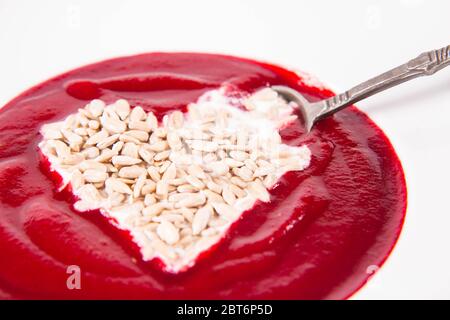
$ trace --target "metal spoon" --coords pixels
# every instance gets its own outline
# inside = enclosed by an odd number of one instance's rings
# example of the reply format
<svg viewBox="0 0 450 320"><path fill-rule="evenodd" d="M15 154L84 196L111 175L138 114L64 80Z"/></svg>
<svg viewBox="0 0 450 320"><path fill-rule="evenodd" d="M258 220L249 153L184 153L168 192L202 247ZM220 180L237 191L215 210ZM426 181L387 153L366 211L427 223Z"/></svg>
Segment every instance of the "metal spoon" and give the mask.
<svg viewBox="0 0 450 320"><path fill-rule="evenodd" d="M297 104L303 116L307 132L309 132L314 124L319 120L323 119L340 110L361 100L392 87L420 76L431 75L445 67L450 65L450 46L447 47L423 53L416 58L408 62L382 74L358 85L349 90L330 98L312 103L308 102L299 92L291 88L284 86L272 86L272 88L288 101L292 101Z"/></svg>

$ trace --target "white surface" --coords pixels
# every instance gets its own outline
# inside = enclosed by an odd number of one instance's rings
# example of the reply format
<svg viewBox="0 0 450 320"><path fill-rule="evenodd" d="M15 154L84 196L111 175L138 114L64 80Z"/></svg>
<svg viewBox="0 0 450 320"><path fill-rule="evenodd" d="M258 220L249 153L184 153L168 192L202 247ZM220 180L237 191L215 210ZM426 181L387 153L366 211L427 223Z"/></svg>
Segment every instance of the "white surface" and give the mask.
<svg viewBox="0 0 450 320"><path fill-rule="evenodd" d="M450 44L450 1L392 0L295 1L291 0L255 1L232 0L222 1L57 1L34 1L0 0L0 41L1 45L0 74L0 104L2 105L26 88L59 73L81 65L106 58L148 51L184 50L226 53L252 57L294 67L311 72L326 83L332 83L341 90L406 61L421 52ZM402 161L408 181L409 193L409 205L405 227L398 244L388 261L365 287L354 297L362 299L450 299L450 253L447 246L450 241L450 212L448 204L450 144L447 139L450 128L450 68L428 78L421 78L359 104L383 129L390 138Z"/></svg>

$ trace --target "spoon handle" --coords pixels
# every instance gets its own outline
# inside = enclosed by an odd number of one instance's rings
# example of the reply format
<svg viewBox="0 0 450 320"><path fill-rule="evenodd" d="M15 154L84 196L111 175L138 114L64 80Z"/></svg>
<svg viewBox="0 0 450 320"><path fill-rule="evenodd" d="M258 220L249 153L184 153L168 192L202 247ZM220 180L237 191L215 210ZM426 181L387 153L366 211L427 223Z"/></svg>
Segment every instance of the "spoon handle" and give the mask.
<svg viewBox="0 0 450 320"><path fill-rule="evenodd" d="M345 92L320 102L320 104L324 104L322 110L316 119L321 119L349 105L351 105L365 98L392 87L420 76L431 75L450 64L450 45L443 48L423 53L416 58L408 62L382 74L360 84Z"/></svg>

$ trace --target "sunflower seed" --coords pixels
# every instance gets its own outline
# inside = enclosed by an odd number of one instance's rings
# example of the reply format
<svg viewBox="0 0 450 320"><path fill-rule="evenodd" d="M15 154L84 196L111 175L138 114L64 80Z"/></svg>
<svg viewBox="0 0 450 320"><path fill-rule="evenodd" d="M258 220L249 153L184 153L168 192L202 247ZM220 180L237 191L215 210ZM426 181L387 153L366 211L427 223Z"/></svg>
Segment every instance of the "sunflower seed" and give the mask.
<svg viewBox="0 0 450 320"><path fill-rule="evenodd" d="M171 113L169 117L169 125L174 128L180 128L183 126L184 118L183 113L179 111L175 111Z"/></svg>
<svg viewBox="0 0 450 320"><path fill-rule="evenodd" d="M143 131L148 133L150 132L152 128L150 124L148 122L144 121L130 121L128 125L129 129L134 130L138 130Z"/></svg>
<svg viewBox="0 0 450 320"><path fill-rule="evenodd" d="M99 171L91 169L84 171L83 176L86 182L95 183L102 182L106 180L108 176L108 174L107 173L103 171Z"/></svg>
<svg viewBox="0 0 450 320"><path fill-rule="evenodd" d="M168 184L166 180L159 180L156 184L156 194L164 198L167 197L168 193Z"/></svg>
<svg viewBox="0 0 450 320"><path fill-rule="evenodd" d="M121 100L117 100L114 105L114 108L116 112L122 121L126 119L130 113L130 107L129 102L123 99L119 99Z"/></svg>
<svg viewBox="0 0 450 320"><path fill-rule="evenodd" d="M199 165L193 164L189 166L188 166L187 170L189 174L200 179L206 179L207 177L205 173L202 168Z"/></svg>
<svg viewBox="0 0 450 320"><path fill-rule="evenodd" d="M201 189L205 188L205 184L199 179L196 177L192 175L187 175L185 178L187 182L193 186L194 187L200 190Z"/></svg>
<svg viewBox="0 0 450 320"><path fill-rule="evenodd" d="M154 156L154 161L161 161L166 160L169 156L171 151L169 150L165 150L167 151L163 151L158 153Z"/></svg>
<svg viewBox="0 0 450 320"><path fill-rule="evenodd" d="M150 194L146 194L145 196L144 203L147 207L152 205L156 203L157 201L154 195Z"/></svg>
<svg viewBox="0 0 450 320"><path fill-rule="evenodd" d="M76 153L78 154L71 154L62 158L62 162L61 163L65 165L76 165L83 161L84 159L84 155L82 154Z"/></svg>
<svg viewBox="0 0 450 320"><path fill-rule="evenodd" d="M253 179L253 173L251 170L244 166L245 167L237 168L233 168L232 170L234 174L243 180L247 182L252 181Z"/></svg>
<svg viewBox="0 0 450 320"><path fill-rule="evenodd" d="M232 168L235 167L242 167L244 164L244 162L235 160L236 159L229 158L225 158L224 160L227 165Z"/></svg>
<svg viewBox="0 0 450 320"><path fill-rule="evenodd" d="M142 107L138 106L136 107L134 107L131 111L130 118L130 122L145 120L146 116L146 114Z"/></svg>
<svg viewBox="0 0 450 320"><path fill-rule="evenodd" d="M119 171L118 173L119 177L132 179L137 178L143 174L146 174L144 175L144 179L145 179L147 172L145 168L137 166L138 165L131 165L133 166L122 167Z"/></svg>
<svg viewBox="0 0 450 320"><path fill-rule="evenodd" d="M100 123L96 120L90 120L88 123L89 128L95 130L96 130L100 127Z"/></svg>
<svg viewBox="0 0 450 320"><path fill-rule="evenodd" d="M103 149L100 155L94 159L95 161L100 162L104 162L109 161L112 157L116 155L116 153L110 149L106 148L107 149Z"/></svg>
<svg viewBox="0 0 450 320"><path fill-rule="evenodd" d="M222 196L226 203L227 203L232 206L235 202L236 201L236 197L234 193L233 193L228 185L224 185L226 186L223 186Z"/></svg>
<svg viewBox="0 0 450 320"><path fill-rule="evenodd" d="M206 198L204 194L202 193L196 193L192 194L188 194L177 203L175 205L176 208L189 207L196 207L202 205L206 202Z"/></svg>
<svg viewBox="0 0 450 320"><path fill-rule="evenodd" d="M274 170L273 166L269 165L266 166L258 167L254 172L253 176L256 177L261 177L266 176L274 172Z"/></svg>
<svg viewBox="0 0 450 320"><path fill-rule="evenodd" d="M221 195L210 190L203 190L202 192L204 193L207 198L207 199L209 203L218 202L224 202L224 200Z"/></svg>
<svg viewBox="0 0 450 320"><path fill-rule="evenodd" d="M231 177L230 182L235 185L241 188L245 188L247 186L247 182L244 181L238 177L234 176L235 177Z"/></svg>
<svg viewBox="0 0 450 320"><path fill-rule="evenodd" d="M85 180L82 173L78 170L74 170L72 173L71 182L72 188L75 189L75 190L80 188L85 182Z"/></svg>
<svg viewBox="0 0 450 320"><path fill-rule="evenodd" d="M241 151L230 151L230 156L234 159L242 162L248 159L249 155L248 153Z"/></svg>
<svg viewBox="0 0 450 320"><path fill-rule="evenodd" d="M260 180L257 180L250 182L247 188L247 191L254 196L254 197L259 199L264 202L268 202L270 199L270 194Z"/></svg>
<svg viewBox="0 0 450 320"><path fill-rule="evenodd" d="M170 148L174 150L177 150L181 148L182 147L182 143L180 138L176 132L170 131L172 132L168 132L167 137L167 143L168 143Z"/></svg>
<svg viewBox="0 0 450 320"><path fill-rule="evenodd" d="M99 149L95 147L91 147L87 148L80 152L87 158L90 159L96 158L100 153Z"/></svg>
<svg viewBox="0 0 450 320"><path fill-rule="evenodd" d="M158 121L155 115L151 112L150 111L147 115L147 119L145 120L153 131L155 129L158 127Z"/></svg>
<svg viewBox="0 0 450 320"><path fill-rule="evenodd" d="M149 137L149 135L146 131L136 130L129 130L124 133L124 135L133 137L134 138L142 142L144 142L148 141Z"/></svg>
<svg viewBox="0 0 450 320"><path fill-rule="evenodd" d="M112 145L118 140L120 135L119 134L115 134L111 136L110 136L99 141L96 146L97 146L97 148L101 150L106 148Z"/></svg>
<svg viewBox="0 0 450 320"><path fill-rule="evenodd" d="M110 189L111 190L119 193L132 194L132 191L128 185L118 179L114 178L108 178L105 182L106 189Z"/></svg>
<svg viewBox="0 0 450 320"><path fill-rule="evenodd" d="M207 188L216 193L219 193L219 195L222 191L222 186L216 183L211 180L208 180L206 184Z"/></svg>
<svg viewBox="0 0 450 320"><path fill-rule="evenodd" d="M147 170L146 172L145 168L141 168L143 171L138 177L135 183L133 190L133 196L134 198L138 198L140 196L142 189L145 184L147 175ZM120 173L119 174L120 176Z"/></svg>
<svg viewBox="0 0 450 320"><path fill-rule="evenodd" d="M164 205L160 203L155 203L155 204L148 206L143 209L142 214L145 216L155 216L162 212L164 209Z"/></svg>
<svg viewBox="0 0 450 320"><path fill-rule="evenodd" d="M176 190L181 193L185 193L187 192L191 193L196 191L199 189L197 188L196 188L190 184L182 184L184 185L177 186Z"/></svg>
<svg viewBox="0 0 450 320"><path fill-rule="evenodd" d="M118 118L116 119L110 116L108 117L107 118L104 114L100 119L100 121L103 127L108 131L112 133L121 133L125 132L127 127L125 122L122 121Z"/></svg>
<svg viewBox="0 0 450 320"><path fill-rule="evenodd" d="M89 138L85 143L86 146L91 146L95 145L101 141L105 139L109 136L108 132L105 130L101 130Z"/></svg>
<svg viewBox="0 0 450 320"><path fill-rule="evenodd" d="M216 203L212 203L212 205L217 213L224 219L230 222L235 220L238 214L238 211L233 207L225 203L224 203L214 202Z"/></svg>
<svg viewBox="0 0 450 320"><path fill-rule="evenodd" d="M169 185L178 186L182 186L180 185L186 184L186 179L184 178L176 178L172 179L168 179L168 180ZM165 173L169 172L170 166L166 171Z"/></svg>
<svg viewBox="0 0 450 320"><path fill-rule="evenodd" d="M150 194L154 192L156 189L156 183L149 179L146 179L144 186L142 188L141 193L144 195Z"/></svg>
<svg viewBox="0 0 450 320"><path fill-rule="evenodd" d="M147 170L149 174L149 175L153 181L158 182L161 178L159 171L156 167L152 166L150 167L148 167Z"/></svg>
<svg viewBox="0 0 450 320"><path fill-rule="evenodd" d="M117 166L128 166L138 164L142 162L142 160L135 158L134 158L127 156L113 156L112 159L112 163Z"/></svg>
<svg viewBox="0 0 450 320"><path fill-rule="evenodd" d="M138 147L135 143L129 142L126 143L125 142L121 151L121 155L122 155L134 158L138 158L139 156L139 145Z"/></svg>
<svg viewBox="0 0 450 320"><path fill-rule="evenodd" d="M98 171L107 172L107 168L105 164L92 160L85 160L78 165L78 168L83 172L87 170L94 170Z"/></svg>
<svg viewBox="0 0 450 320"><path fill-rule="evenodd" d="M177 171L176 167L174 163L171 163L168 167L163 174L162 179L163 180L167 181L167 183L172 184L171 181L176 178ZM155 157L156 159L156 156Z"/></svg>
<svg viewBox="0 0 450 320"><path fill-rule="evenodd" d="M148 148L150 150L157 152L161 152L167 149L168 147L168 145L166 141L159 141L149 145Z"/></svg>
<svg viewBox="0 0 450 320"><path fill-rule="evenodd" d="M87 105L87 109L91 114L92 116L97 118L97 117L101 116L105 107L105 103L101 100L95 99L97 100L93 100Z"/></svg>
<svg viewBox="0 0 450 320"><path fill-rule="evenodd" d="M217 151L218 147L218 145L216 142L212 141L196 140L191 140L189 144L192 149L194 150L208 152L213 152Z"/></svg>
<svg viewBox="0 0 450 320"><path fill-rule="evenodd" d="M194 216L192 223L192 232L194 235L198 235L202 230L204 230L207 225L213 213L213 208L209 205L207 205L203 207L199 209L198 209Z"/></svg>
<svg viewBox="0 0 450 320"><path fill-rule="evenodd" d="M208 165L209 170L213 172L211 173L215 176L222 176L227 174L229 170L229 168L227 164L223 161L215 161L217 162L213 162Z"/></svg>
<svg viewBox="0 0 450 320"><path fill-rule="evenodd" d="M56 127L51 127L48 125L44 125L41 132L42 132L43 136L46 140L55 140L62 139L63 137L62 132L61 134L60 128Z"/></svg>
<svg viewBox="0 0 450 320"><path fill-rule="evenodd" d="M175 244L179 239L179 233L177 228L170 222L166 220L163 220L157 228L157 235L164 241L170 245Z"/></svg>
<svg viewBox="0 0 450 320"><path fill-rule="evenodd" d="M139 156L146 162L151 165L152 163L153 165L153 158L155 154L153 151L150 151L143 147L141 147L138 151Z"/></svg>

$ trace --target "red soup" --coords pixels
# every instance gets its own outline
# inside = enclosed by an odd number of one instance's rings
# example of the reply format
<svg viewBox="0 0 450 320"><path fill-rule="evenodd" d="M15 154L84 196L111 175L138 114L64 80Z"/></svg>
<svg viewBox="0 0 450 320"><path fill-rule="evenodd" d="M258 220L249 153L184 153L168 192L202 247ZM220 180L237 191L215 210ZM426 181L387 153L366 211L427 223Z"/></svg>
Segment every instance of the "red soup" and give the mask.
<svg viewBox="0 0 450 320"><path fill-rule="evenodd" d="M84 67L56 77L25 92L0 110L0 298L50 298L235 299L340 299L348 297L366 282L374 266L380 266L393 248L402 226L406 205L406 188L401 164L386 136L365 114L351 107L317 124L310 134L305 134L300 121L294 122L280 132L285 143L293 145L307 144L312 152L311 164L306 170L285 174L271 191L272 201L268 203L259 202L234 225L215 249L204 256L188 271L177 274L166 273L156 264L143 262L128 237L114 227L98 213L78 213L72 208L73 200L67 192L58 192L38 153L39 129L43 124L65 118L92 99L99 98L111 103L120 97L153 112L160 118L175 109L185 110L187 105L204 93L225 84L248 93L268 85L282 84L297 89L312 101L331 96L332 92L309 84L297 74L277 66L228 56L186 53L153 53L110 60ZM72 265L79 266L81 271L81 290L67 289L68 267Z"/></svg>

